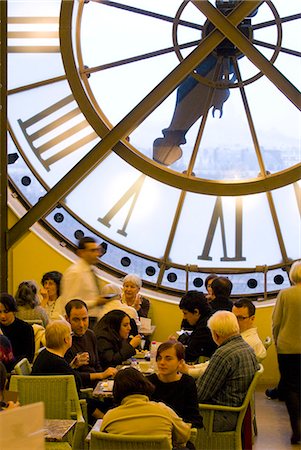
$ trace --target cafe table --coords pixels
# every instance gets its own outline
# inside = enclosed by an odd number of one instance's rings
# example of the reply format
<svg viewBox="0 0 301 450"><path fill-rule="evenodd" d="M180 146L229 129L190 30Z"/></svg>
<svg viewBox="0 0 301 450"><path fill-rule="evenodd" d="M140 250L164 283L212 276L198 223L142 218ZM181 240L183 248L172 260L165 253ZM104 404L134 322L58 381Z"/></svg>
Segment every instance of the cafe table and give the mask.
<svg viewBox="0 0 301 450"><path fill-rule="evenodd" d="M46 442L60 442L64 440L69 432L74 428L76 424L76 420L64 419L45 419L44 423L45 435L44 435Z"/></svg>

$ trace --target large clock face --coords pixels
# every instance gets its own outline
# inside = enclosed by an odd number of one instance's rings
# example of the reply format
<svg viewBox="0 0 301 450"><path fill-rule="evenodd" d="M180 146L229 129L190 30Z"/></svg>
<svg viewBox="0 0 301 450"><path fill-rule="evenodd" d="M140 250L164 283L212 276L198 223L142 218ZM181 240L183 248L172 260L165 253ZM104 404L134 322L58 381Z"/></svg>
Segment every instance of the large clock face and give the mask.
<svg viewBox="0 0 301 450"><path fill-rule="evenodd" d="M252 1L137 1L52 1L8 0L8 60L9 174L12 185L30 209L64 182L65 195L59 194L44 218L45 225L70 247L83 235L95 235L110 244L102 262L103 266L119 275L136 272L151 286L177 293L188 288L201 288L209 271L228 275L233 281L235 294L257 294L263 291L265 277L268 290L274 291L289 284L285 270L291 261L300 258L300 41L300 8L296 0Z"/></svg>

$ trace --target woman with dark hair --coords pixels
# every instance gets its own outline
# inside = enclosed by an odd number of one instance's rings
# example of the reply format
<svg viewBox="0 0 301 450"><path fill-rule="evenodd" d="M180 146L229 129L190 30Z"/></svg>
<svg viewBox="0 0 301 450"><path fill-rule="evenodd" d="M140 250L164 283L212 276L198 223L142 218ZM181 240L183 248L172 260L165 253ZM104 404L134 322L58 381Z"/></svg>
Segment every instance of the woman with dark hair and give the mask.
<svg viewBox="0 0 301 450"><path fill-rule="evenodd" d="M136 349L139 345L141 341L141 336L138 334L133 337L129 338L131 327L130 317L123 310L112 310L102 317L100 321L95 326L94 330L97 340L97 345L100 363L103 368L114 367L136 354Z"/></svg>
<svg viewBox="0 0 301 450"><path fill-rule="evenodd" d="M59 313L56 307L57 305L57 300L60 295L62 273L57 271L51 271L44 274L41 281L42 287L39 292L41 296L41 305L46 311L50 319L53 320L59 319Z"/></svg>
<svg viewBox="0 0 301 450"><path fill-rule="evenodd" d="M168 436L172 446L184 446L190 436L191 425L186 423L170 408L166 404L154 402L149 399L154 389L153 385L137 370L133 368L127 368L118 372L115 377L113 391L114 399L118 406L108 411L105 415L103 419L100 431L116 434L129 435L143 435L147 436L153 433Z"/></svg>
<svg viewBox="0 0 301 450"><path fill-rule="evenodd" d="M22 320L41 320L43 327L46 327L49 321L47 313L43 307L39 306L38 302L39 304L37 293L37 286L34 281L23 281L19 286L15 297L18 309L16 316L17 317Z"/></svg>
<svg viewBox="0 0 301 450"><path fill-rule="evenodd" d="M0 293L0 327L3 334L8 338L11 343L14 355L16 359L15 363L25 357L31 362L33 361L34 353L35 349L34 334L32 326L21 320L15 316L17 309L15 298L7 293Z"/></svg>
<svg viewBox="0 0 301 450"><path fill-rule="evenodd" d="M194 379L189 375L180 373L179 368L184 363L185 347L180 342L171 340L161 343L157 350L156 359L158 368L157 373L152 374L148 378L155 387L155 391L153 392L152 399L156 401L161 401L170 407L186 422L192 423L193 427L199 428L203 427L202 418L199 413L196 385Z"/></svg>

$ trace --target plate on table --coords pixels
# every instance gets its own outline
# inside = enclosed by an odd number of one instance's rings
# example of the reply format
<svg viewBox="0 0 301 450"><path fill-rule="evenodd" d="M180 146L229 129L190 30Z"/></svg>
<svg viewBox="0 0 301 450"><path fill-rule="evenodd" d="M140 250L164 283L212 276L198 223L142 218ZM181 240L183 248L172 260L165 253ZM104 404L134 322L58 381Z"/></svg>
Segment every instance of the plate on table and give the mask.
<svg viewBox="0 0 301 450"><path fill-rule="evenodd" d="M114 380L109 380L105 381L101 383L101 387L103 392L112 392L114 384Z"/></svg>

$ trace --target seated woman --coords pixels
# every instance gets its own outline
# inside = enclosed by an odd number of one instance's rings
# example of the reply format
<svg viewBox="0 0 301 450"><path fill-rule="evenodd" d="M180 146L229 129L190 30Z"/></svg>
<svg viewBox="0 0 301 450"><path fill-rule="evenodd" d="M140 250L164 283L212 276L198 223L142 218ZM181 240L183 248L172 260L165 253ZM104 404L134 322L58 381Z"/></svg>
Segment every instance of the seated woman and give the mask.
<svg viewBox="0 0 301 450"><path fill-rule="evenodd" d="M46 327L49 321L47 313L43 307L39 306L39 302L37 294L37 287L35 283L31 280L29 281L23 281L19 286L15 297L18 309L16 316L17 317L22 320L41 320L43 327Z"/></svg>
<svg viewBox="0 0 301 450"><path fill-rule="evenodd" d="M203 427L202 418L199 413L196 385L194 379L188 375L179 372L180 367L184 362L185 347L180 342L171 340L162 343L157 350L156 359L158 368L157 373L152 374L148 378L155 387L154 391L151 398L154 400L163 402L170 407L186 422L191 423L193 427L199 428Z"/></svg>
<svg viewBox="0 0 301 450"><path fill-rule="evenodd" d="M62 273L56 271L52 271L44 274L41 281L42 287L39 292L41 296L41 305L46 311L50 320L55 320L60 318L60 312L57 308L57 300L60 295L60 288L62 276Z"/></svg>
<svg viewBox="0 0 301 450"><path fill-rule="evenodd" d="M18 309L14 297L7 293L0 293L0 327L2 332L9 340L11 342L13 353L15 357L15 363L25 357L32 363L35 350L34 332L32 326L14 316Z"/></svg>
<svg viewBox="0 0 301 450"><path fill-rule="evenodd" d="M191 425L186 423L170 408L166 404L154 402L149 399L154 389L153 385L140 372L133 368L127 368L118 372L115 377L113 392L115 402L118 406L108 411L104 416L100 431L116 434L129 435L143 435L148 436L154 433L160 435L168 436L171 444L175 447L185 445L190 436Z"/></svg>
<svg viewBox="0 0 301 450"><path fill-rule="evenodd" d="M129 274L124 277L123 282L123 292L122 301L128 305L134 307L137 311L139 317L147 317L149 310L150 306L150 302L147 298L142 296L139 292L142 286L142 281L137 275L133 274Z"/></svg>
<svg viewBox="0 0 301 450"><path fill-rule="evenodd" d="M118 310L114 310L107 313L95 326L94 330L97 340L97 345L100 363L104 370L108 367L114 367L136 354L136 349L139 345L141 341L141 336L138 334L133 337L129 338L131 328L130 317L124 311Z"/></svg>

